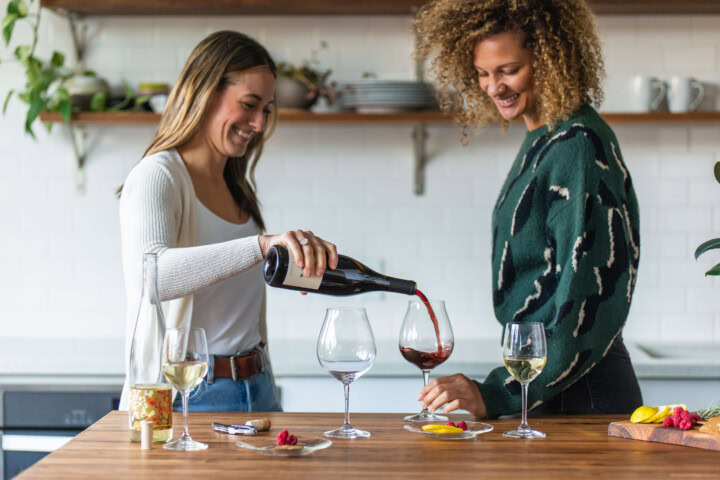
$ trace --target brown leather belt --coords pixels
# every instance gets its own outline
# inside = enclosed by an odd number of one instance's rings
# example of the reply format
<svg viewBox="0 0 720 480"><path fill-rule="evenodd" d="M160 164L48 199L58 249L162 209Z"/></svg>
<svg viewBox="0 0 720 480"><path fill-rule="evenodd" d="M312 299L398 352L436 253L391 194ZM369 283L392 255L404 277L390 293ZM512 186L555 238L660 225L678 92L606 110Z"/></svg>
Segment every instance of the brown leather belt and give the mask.
<svg viewBox="0 0 720 480"><path fill-rule="evenodd" d="M213 376L215 379L220 378L232 378L235 382L239 379L249 377L261 372L265 366L264 353L262 349L258 348L249 354L244 356L222 357L215 357L214 361Z"/></svg>

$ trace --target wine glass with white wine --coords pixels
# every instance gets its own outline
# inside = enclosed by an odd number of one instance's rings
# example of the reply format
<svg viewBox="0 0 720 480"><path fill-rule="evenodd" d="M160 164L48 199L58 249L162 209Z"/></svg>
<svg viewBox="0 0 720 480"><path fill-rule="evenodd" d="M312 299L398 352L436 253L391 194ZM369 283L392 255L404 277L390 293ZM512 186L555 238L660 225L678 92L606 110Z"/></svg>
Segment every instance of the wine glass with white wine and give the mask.
<svg viewBox="0 0 720 480"><path fill-rule="evenodd" d="M505 325L505 335L503 345L503 355L506 368L521 386L522 400L522 422L516 430L505 432L504 435L515 438L527 438L546 437L545 433L530 428L527 422L527 408L528 386L542 371L546 363L547 357L546 341L543 324L535 322L519 323L512 322Z"/></svg>
<svg viewBox="0 0 720 480"><path fill-rule="evenodd" d="M376 347L373 333L364 308L328 308L322 328L317 343L317 356L320 363L331 375L343 383L345 396L345 415L343 425L336 429L324 432L325 436L337 438L355 438L370 437L370 432L357 429L350 424L349 415L349 393L350 383L368 371L373 364L376 356Z"/></svg>
<svg viewBox="0 0 720 480"><path fill-rule="evenodd" d="M208 352L205 331L201 328L173 328L167 330L165 336L163 344L163 373L170 384L182 394L183 414L183 433L179 439L164 445L164 449L184 451L201 450L209 448L207 444L192 440L189 434L187 425L188 399L190 392L201 383L208 371Z"/></svg>

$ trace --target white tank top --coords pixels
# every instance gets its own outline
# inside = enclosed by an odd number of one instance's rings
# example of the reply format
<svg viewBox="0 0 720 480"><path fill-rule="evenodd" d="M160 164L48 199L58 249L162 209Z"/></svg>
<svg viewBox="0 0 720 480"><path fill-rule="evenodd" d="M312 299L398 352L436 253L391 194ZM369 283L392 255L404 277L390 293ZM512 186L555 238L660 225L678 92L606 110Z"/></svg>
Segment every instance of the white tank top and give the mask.
<svg viewBox="0 0 720 480"><path fill-rule="evenodd" d="M265 286L262 274L263 265L261 263L249 270L224 280L217 284L201 289L194 293L192 319L192 326L205 329L209 354L220 355L232 355L250 350L261 341L259 330L259 317ZM245 224L234 224L219 217L197 200L197 246L223 242L260 234L259 228L251 217Z"/></svg>

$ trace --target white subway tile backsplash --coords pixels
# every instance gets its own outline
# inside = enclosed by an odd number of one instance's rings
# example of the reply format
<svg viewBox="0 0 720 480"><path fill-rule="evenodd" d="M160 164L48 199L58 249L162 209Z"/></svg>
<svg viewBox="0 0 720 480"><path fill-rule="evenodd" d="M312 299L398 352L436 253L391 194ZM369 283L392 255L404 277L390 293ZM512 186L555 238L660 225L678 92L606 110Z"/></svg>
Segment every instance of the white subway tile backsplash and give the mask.
<svg viewBox="0 0 720 480"><path fill-rule="evenodd" d="M664 208L661 214L661 228L666 231L671 232L689 232L694 233L710 231L712 209L708 207L699 207L670 207Z"/></svg>
<svg viewBox="0 0 720 480"><path fill-rule="evenodd" d="M293 228L309 229L338 245L339 250L393 276L414 279L429 296L446 299L458 342L467 337L500 337L500 328L493 313L490 262L490 216L499 191L527 130L516 124L503 134L491 126L478 135L469 128L469 147L460 145L460 129L457 125L428 126L425 195L414 196L412 128L400 125L324 126L280 124L269 142L257 170L257 183L269 232L278 233ZM50 134L36 124L37 143L22 133L25 106L14 99L0 122L0 158L4 159L0 187L0 261L6 274L0 281L0 301L5 309L2 335L68 335L68 330L89 337L123 337L125 301L121 268L118 205L113 195L154 135L154 125L90 127L86 195L75 195L72 151L65 129L57 125ZM612 125L635 184L640 205L642 257L636 294L624 337L649 341L696 341L699 330L720 343L720 279L703 276L720 258L710 252L696 261L692 252L706 239L720 237L720 187L712 178L713 164L720 159L720 128L709 125ZM333 69L332 80L355 80L369 70L382 79L415 79L411 17L344 17L219 16L197 17L89 17L91 39L85 65L111 82L174 81L195 44L210 32L225 28L243 31L263 42L277 60L301 62L315 50L321 67ZM717 85L720 72L720 16L672 16L598 16L608 74L604 111L628 111L630 77L637 74L654 75L667 81L672 75L695 76L709 87L703 109L720 108ZM316 338L327 304L366 305L378 338L396 338L408 298L378 293L338 300L268 289L268 314L270 337ZM43 37L37 53L47 55L55 48L72 51L65 18L48 12L42 21ZM23 85L23 71L14 64L0 66L1 85ZM19 29L15 34L17 43L27 35ZM318 49L321 41L327 41L328 49Z"/></svg>
<svg viewBox="0 0 720 480"><path fill-rule="evenodd" d="M713 338L715 325L712 315L703 315L693 314L691 315L663 315L661 322L661 334L663 339L671 339L675 343L681 343L696 344L701 343L709 338Z"/></svg>

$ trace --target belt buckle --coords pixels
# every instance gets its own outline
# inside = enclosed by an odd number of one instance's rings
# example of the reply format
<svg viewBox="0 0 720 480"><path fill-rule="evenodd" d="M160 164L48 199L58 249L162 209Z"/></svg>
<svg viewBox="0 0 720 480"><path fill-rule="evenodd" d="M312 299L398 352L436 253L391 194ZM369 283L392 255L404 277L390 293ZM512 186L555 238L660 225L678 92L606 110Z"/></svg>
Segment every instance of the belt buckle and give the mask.
<svg viewBox="0 0 720 480"><path fill-rule="evenodd" d="M233 381L237 381L237 368L235 362L235 356L231 356L229 359L230 362L231 374Z"/></svg>

